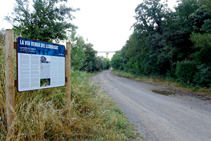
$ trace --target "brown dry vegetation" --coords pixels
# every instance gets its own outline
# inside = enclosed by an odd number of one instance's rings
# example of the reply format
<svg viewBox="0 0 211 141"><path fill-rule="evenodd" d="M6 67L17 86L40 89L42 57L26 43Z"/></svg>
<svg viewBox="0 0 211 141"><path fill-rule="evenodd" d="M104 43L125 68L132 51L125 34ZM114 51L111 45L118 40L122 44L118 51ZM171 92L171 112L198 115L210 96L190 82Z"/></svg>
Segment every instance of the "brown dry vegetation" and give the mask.
<svg viewBox="0 0 211 141"><path fill-rule="evenodd" d="M110 97L104 93L102 89L89 81L89 76L84 72L76 72L72 71L71 82L72 80L72 98L70 112L65 105L66 102L65 97L65 87L64 87L20 93L15 91L15 120L13 124L16 133L12 136L7 135L6 118L6 106L5 83L5 55L3 50L4 44L4 32L1 32L0 43L1 46L0 51L0 115L2 119L0 122L0 140L40 140L129 140L137 137L134 127L130 125L128 121Z"/></svg>

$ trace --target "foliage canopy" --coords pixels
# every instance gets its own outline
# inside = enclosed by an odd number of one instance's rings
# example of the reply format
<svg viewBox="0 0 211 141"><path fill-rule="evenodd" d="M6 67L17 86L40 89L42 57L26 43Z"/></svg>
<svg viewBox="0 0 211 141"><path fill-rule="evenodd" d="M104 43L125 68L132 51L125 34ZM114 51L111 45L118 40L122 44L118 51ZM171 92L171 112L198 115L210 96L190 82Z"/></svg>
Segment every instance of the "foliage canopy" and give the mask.
<svg viewBox="0 0 211 141"><path fill-rule="evenodd" d="M66 39L67 38L66 34L71 28L75 27L77 27L69 22L74 19L74 16L71 14L79 9L75 9L66 6L67 0L33 0L32 5L30 4L31 0L16 0L16 4L17 4L14 9L14 11L11 17L6 17L6 19L12 21L14 32L20 36L27 38L45 41L50 42L53 40L57 41Z"/></svg>

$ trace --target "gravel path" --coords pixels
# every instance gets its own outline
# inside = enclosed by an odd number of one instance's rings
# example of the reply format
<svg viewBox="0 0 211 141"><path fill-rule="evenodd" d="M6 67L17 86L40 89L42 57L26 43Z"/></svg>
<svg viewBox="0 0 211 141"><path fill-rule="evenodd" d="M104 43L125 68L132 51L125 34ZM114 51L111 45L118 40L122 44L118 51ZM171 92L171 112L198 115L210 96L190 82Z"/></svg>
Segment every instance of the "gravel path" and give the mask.
<svg viewBox="0 0 211 141"><path fill-rule="evenodd" d="M172 95L168 96L157 94L151 91L158 88L158 86L135 81L120 77L112 75L110 69L109 71L105 71L91 78L91 80L101 85L108 94L113 98L115 102L124 113L131 123L135 124L139 132L143 135L146 140L157 141L211 141L211 104L203 102L202 100L191 97L178 97Z"/></svg>

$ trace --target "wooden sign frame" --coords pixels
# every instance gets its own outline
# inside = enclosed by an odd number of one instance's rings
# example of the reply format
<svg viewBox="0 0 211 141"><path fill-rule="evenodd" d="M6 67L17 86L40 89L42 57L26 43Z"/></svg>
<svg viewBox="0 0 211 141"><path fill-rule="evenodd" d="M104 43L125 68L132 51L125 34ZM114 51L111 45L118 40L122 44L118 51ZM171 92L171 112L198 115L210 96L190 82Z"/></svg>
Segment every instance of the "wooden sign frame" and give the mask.
<svg viewBox="0 0 211 141"><path fill-rule="evenodd" d="M5 40L5 60L6 68L5 66L6 72L6 83L5 87L6 93L6 105L7 125L7 132L9 136L13 135L14 133L14 122L13 124L15 117L15 86L16 86L18 90L18 78L17 80L13 80L15 79L14 74L14 49L16 49L16 59L17 79L18 77L18 47L17 42L14 42L14 34L13 30L9 29L6 29ZM70 111L71 93L71 43L69 42L66 43L65 58L65 73L66 97L66 104L68 111Z"/></svg>

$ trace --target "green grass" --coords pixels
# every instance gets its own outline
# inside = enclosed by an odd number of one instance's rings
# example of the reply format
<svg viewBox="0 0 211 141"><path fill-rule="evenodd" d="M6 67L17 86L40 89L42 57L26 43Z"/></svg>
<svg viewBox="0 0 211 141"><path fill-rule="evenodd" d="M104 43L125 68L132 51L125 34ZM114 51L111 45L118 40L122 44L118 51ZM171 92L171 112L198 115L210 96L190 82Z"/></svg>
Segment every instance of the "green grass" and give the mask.
<svg viewBox="0 0 211 141"><path fill-rule="evenodd" d="M207 97L211 97L211 88L194 87L189 85L183 85L179 83L178 83L173 79L157 77L158 76L139 76L129 73L123 71L113 70L112 69L112 74L123 77L129 78L135 80L146 82L155 83L162 85L166 85L170 86L174 89L178 90L187 91L195 92L199 95Z"/></svg>
<svg viewBox="0 0 211 141"><path fill-rule="evenodd" d="M71 103L70 107L66 107L65 91L65 87L56 88L26 92L19 93L16 90L15 95L15 114L16 116L13 124L15 131L15 135L7 135L6 110L5 78L5 56L3 51L0 47L0 115L3 120L0 124L0 141L9 140L28 140L32 141L39 140L94 140L98 141L107 140L130 140L134 139L138 140L142 140L132 124L131 125L119 108L115 104L113 100L97 85L89 81L89 77L95 74L87 74L86 72L72 71L71 74Z"/></svg>

